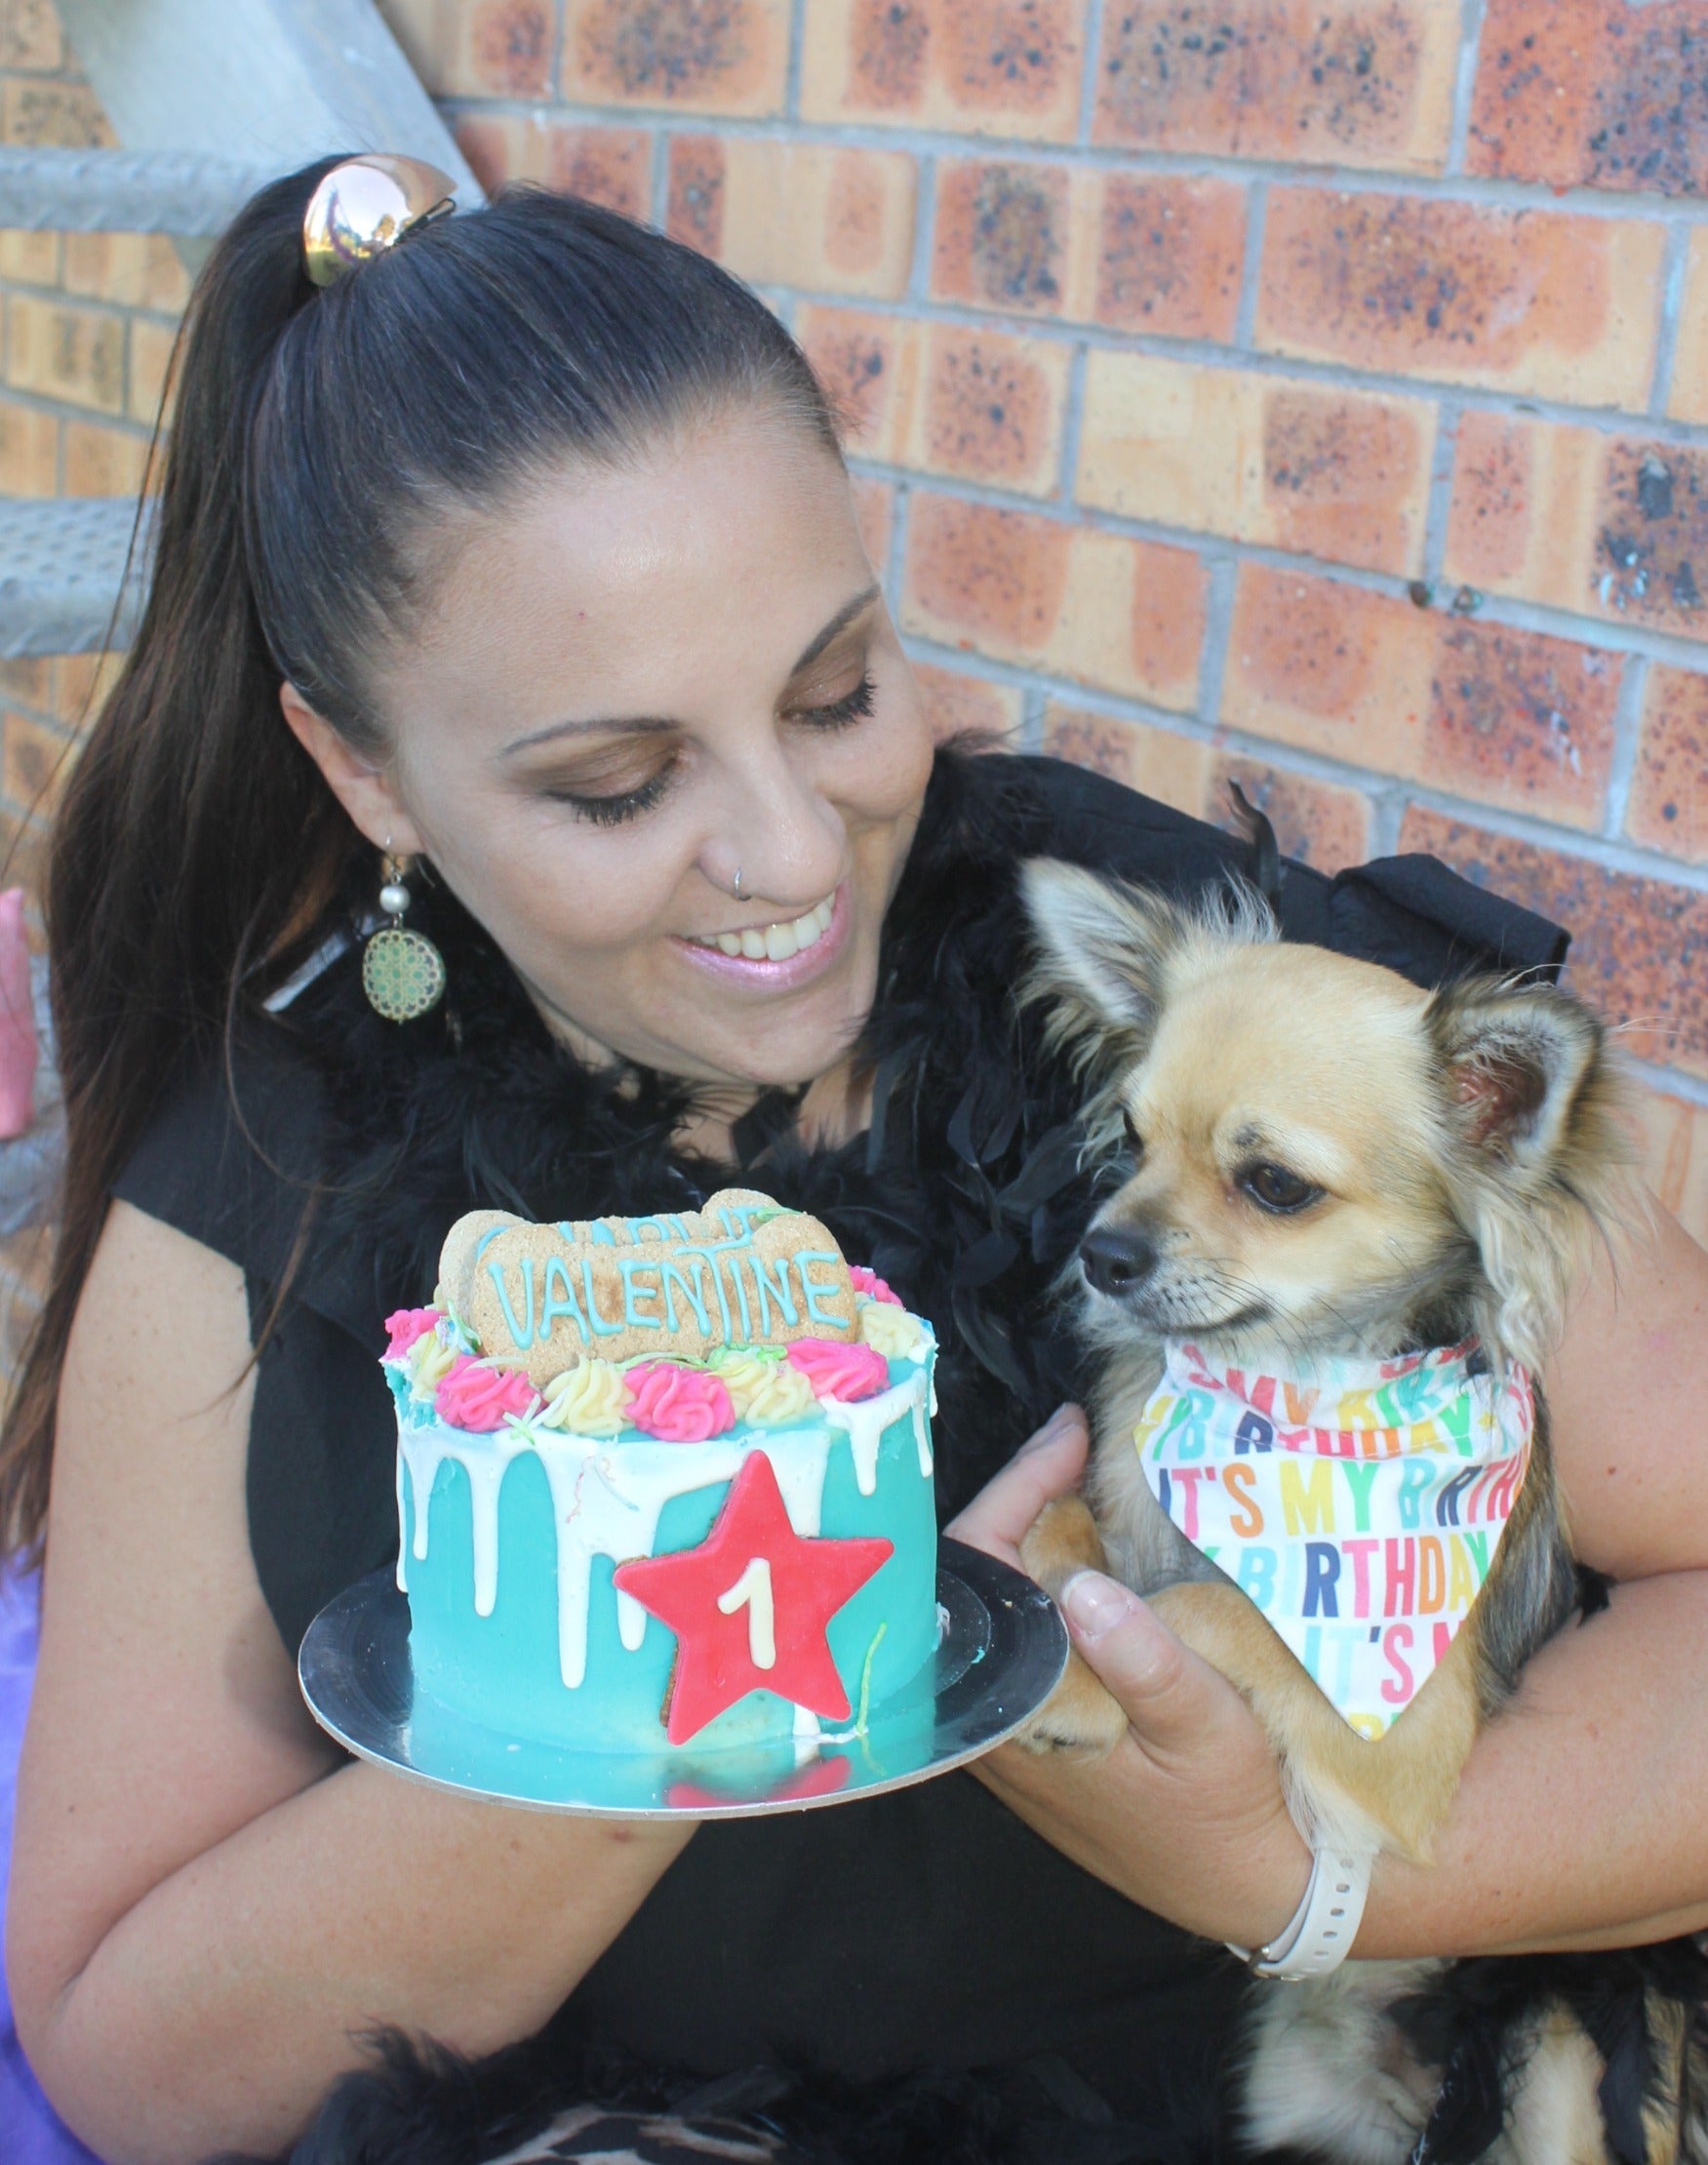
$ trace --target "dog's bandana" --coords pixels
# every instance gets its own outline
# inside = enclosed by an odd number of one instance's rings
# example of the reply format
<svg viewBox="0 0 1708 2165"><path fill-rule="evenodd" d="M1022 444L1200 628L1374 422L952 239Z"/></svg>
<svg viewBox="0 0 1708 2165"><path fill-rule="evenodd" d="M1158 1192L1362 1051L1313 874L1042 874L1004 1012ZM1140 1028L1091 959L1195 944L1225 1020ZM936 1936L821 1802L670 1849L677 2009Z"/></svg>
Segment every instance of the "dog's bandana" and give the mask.
<svg viewBox="0 0 1708 2165"><path fill-rule="evenodd" d="M1488 1576L1528 1467L1535 1409L1529 1378L1516 1366L1498 1383L1484 1367L1474 1343L1387 1360L1320 1362L1305 1381L1213 1369L1190 1343L1169 1343L1164 1377L1135 1426L1134 1443L1151 1490L1175 1526L1251 1598L1348 1723L1366 1738L1378 1738L1414 1698L1448 1649Z"/></svg>

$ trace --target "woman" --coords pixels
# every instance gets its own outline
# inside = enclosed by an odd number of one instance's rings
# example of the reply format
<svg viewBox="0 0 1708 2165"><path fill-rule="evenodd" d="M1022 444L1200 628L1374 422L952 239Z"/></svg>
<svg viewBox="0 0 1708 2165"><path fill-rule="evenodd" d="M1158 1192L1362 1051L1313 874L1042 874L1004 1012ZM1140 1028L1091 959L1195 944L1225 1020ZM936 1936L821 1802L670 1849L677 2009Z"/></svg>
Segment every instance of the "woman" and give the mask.
<svg viewBox="0 0 1708 2165"><path fill-rule="evenodd" d="M292 1674L297 1639L321 1601L395 1552L391 1427L375 1359L385 1308L418 1297L450 1218L490 1202L547 1218L688 1202L731 1174L814 1209L936 1322L943 1341L943 1492L964 1536L1004 1551L1084 1460L1084 1421L1066 1409L1010 1458L1078 1380L1046 1296L1091 1201L1072 1134L1073 1088L1013 1016L1015 859L1041 849L1190 889L1246 854L1196 823L1053 763L938 757L855 530L830 418L802 356L757 301L693 254L591 207L532 195L422 226L326 292L304 280L299 227L319 167L259 194L216 253L191 309L147 616L60 816L50 899L73 1167L58 1270L5 1445L15 1537L46 1537L43 1646L21 1785L9 1956L21 2034L49 2094L104 2158L154 2162L288 2145L380 2025L482 2057L544 2031L542 2044L425 2111L669 2068L684 2087L785 2060L821 2072L803 2097L906 2120L950 2103L953 2128L1118 2116L1155 2129L1167 2096L1202 2097L1239 1972L1185 1933L1260 1944L1294 1909L1307 1868L1260 1737L1238 1700L1105 1581L1079 1584L1074 1635L1134 1717L1131 1741L1096 1769L1000 1754L970 1776L803 1818L692 1827L561 1820L459 1802L338 1756L305 1717ZM1378 1874L1359 1952L1622 1943L1708 1922L1708 1836L1668 1799L1703 1775L1700 1665L1708 1486L1681 1413L1704 1375L1706 1260L1671 1231L1612 1306L1598 1294L1553 1382L1562 1467L1589 1558L1631 1584L1604 1624L1559 1642L1478 1750L1441 1867ZM1553 931L1413 860L1329 885L1293 867L1279 886L1290 929L1430 975L1473 961L1545 962ZM444 956L445 999L401 1025L368 1008L348 924L372 909L389 860L409 864L408 919ZM1646 1397L1604 1390L1624 1363Z"/></svg>

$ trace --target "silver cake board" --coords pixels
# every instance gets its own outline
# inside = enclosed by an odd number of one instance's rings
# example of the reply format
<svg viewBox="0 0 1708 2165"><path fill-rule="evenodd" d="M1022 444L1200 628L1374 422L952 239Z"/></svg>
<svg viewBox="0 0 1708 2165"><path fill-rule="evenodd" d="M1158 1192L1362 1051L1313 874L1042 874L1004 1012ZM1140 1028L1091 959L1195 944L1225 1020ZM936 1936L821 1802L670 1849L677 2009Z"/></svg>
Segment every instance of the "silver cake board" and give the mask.
<svg viewBox="0 0 1708 2165"><path fill-rule="evenodd" d="M534 1809L618 1818L733 1818L818 1808L897 1789L965 1765L1013 1736L1051 1696L1066 1667L1068 1637L1053 1601L1020 1573L958 1542L941 1540L938 1550L937 1597L944 1624L935 1656L912 1685L872 1711L864 1731L838 1730L832 1723L771 1746L695 1750L693 1744L633 1753L576 1750L499 1733L417 1691L410 1664L408 1601L389 1571L372 1574L334 1599L311 1624L298 1658L301 1689L313 1717L346 1749L363 1759L457 1794Z"/></svg>

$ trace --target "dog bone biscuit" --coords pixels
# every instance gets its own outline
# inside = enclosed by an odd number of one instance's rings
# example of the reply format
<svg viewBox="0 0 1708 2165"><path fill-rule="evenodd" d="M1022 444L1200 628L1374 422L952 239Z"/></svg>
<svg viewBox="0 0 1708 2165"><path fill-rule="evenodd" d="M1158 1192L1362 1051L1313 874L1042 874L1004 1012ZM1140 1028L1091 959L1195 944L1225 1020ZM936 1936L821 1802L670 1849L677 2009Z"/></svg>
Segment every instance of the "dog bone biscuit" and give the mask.
<svg viewBox="0 0 1708 2165"><path fill-rule="evenodd" d="M462 1319L489 1359L524 1370L537 1387L590 1356L617 1362L641 1355L703 1357L724 1344L784 1345L803 1337L849 1341L857 1335L856 1305L850 1272L833 1237L819 1222L748 1190L715 1193L702 1210L540 1225L487 1212L475 1235L459 1221L447 1240L441 1274Z"/></svg>

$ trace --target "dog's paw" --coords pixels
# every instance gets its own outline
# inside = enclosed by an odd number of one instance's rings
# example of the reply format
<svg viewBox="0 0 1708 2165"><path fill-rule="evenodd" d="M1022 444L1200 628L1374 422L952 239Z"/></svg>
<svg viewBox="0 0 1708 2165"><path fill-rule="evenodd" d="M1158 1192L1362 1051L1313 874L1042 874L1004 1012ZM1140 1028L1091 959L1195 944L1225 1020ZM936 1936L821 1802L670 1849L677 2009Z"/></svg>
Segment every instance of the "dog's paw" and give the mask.
<svg viewBox="0 0 1708 2165"><path fill-rule="evenodd" d="M1046 1504L1020 1544L1020 1559L1025 1573L1055 1599L1069 1581L1082 1569L1106 1570L1104 1547L1092 1514L1081 1496L1068 1494Z"/></svg>
<svg viewBox="0 0 1708 2165"><path fill-rule="evenodd" d="M1067 1667L1055 1692L1016 1740L1027 1749L1039 1754L1071 1751L1087 1757L1101 1756L1115 1747L1126 1735L1129 1724L1124 1709L1077 1653L1070 1653Z"/></svg>

